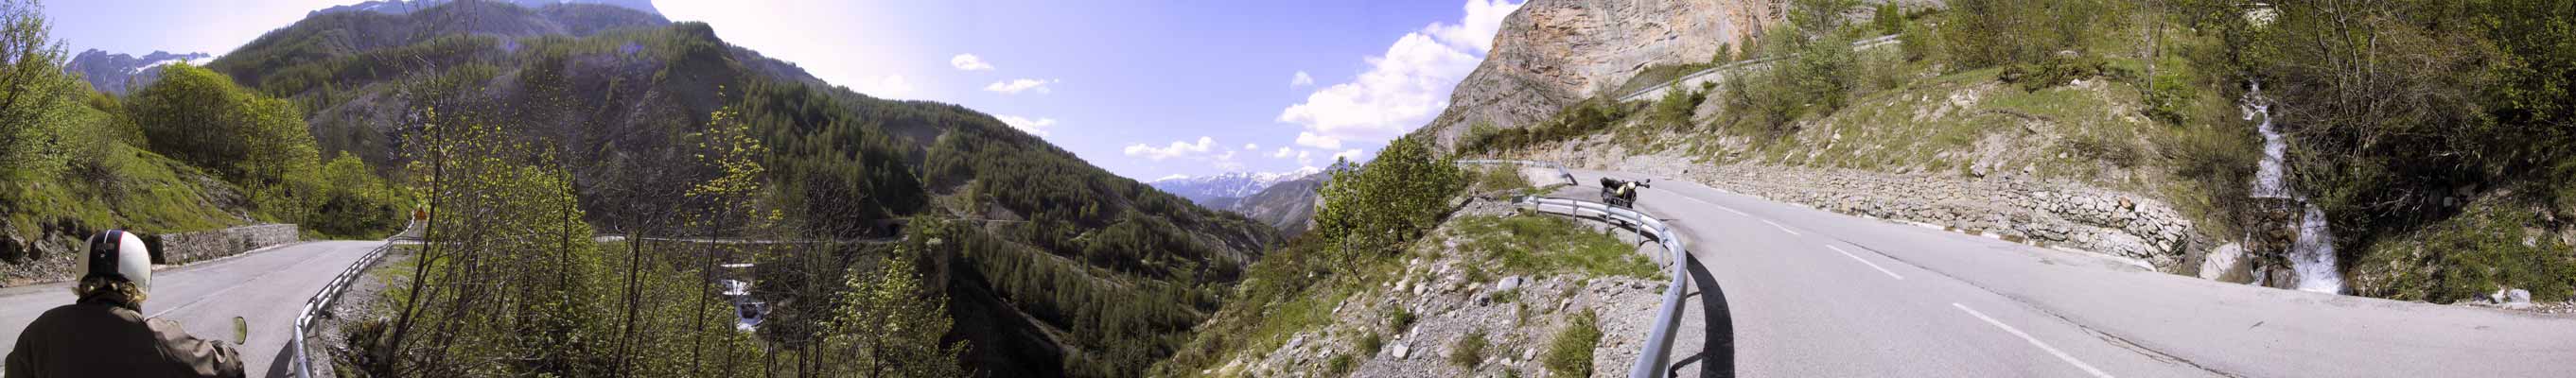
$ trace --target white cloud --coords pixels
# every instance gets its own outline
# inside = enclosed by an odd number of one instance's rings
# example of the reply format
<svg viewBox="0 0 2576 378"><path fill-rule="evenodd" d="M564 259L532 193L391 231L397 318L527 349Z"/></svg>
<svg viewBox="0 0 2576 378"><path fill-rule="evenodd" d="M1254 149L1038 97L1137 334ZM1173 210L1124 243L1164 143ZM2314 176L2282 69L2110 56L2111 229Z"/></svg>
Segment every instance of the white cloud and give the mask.
<svg viewBox="0 0 2576 378"><path fill-rule="evenodd" d="M1237 151L1228 150L1220 154L1216 155L1213 163L1214 167L1222 171L1240 171L1245 167L1242 163L1232 160Z"/></svg>
<svg viewBox="0 0 2576 378"><path fill-rule="evenodd" d="M1310 151L1299 150L1296 154L1296 159L1301 166L1313 166L1315 163Z"/></svg>
<svg viewBox="0 0 2576 378"><path fill-rule="evenodd" d="M995 82L987 86L984 90L1006 94L1017 94L1024 91L1034 91L1038 93L1049 93L1050 89L1045 86L1062 81L1058 79L1051 80L1029 79L1016 79Z"/></svg>
<svg viewBox="0 0 2576 378"><path fill-rule="evenodd" d="M1171 142L1168 146L1159 148L1143 144L1134 144L1122 149L1125 155L1135 157L1142 157L1157 161L1175 157L1199 154L1204 154L1210 151L1215 143L1212 138L1203 136L1197 139L1196 143L1188 143L1180 141Z"/></svg>
<svg viewBox="0 0 2576 378"><path fill-rule="evenodd" d="M1425 30L1446 44L1472 48L1478 55L1488 52L1503 20L1522 4L1507 3L1503 0L1493 0L1489 2L1480 0L1468 0L1465 5L1466 15L1459 25L1433 25Z"/></svg>
<svg viewBox="0 0 2576 378"><path fill-rule="evenodd" d="M1315 148L1332 149L1341 147L1341 140L1338 138L1319 135L1312 132L1300 132L1295 141L1297 145Z"/></svg>
<svg viewBox="0 0 2576 378"><path fill-rule="evenodd" d="M1294 73L1289 85L1292 88L1315 85L1315 81L1309 73L1301 70Z"/></svg>
<svg viewBox="0 0 2576 378"><path fill-rule="evenodd" d="M861 93L876 97L894 99L907 98L913 94L916 88L900 75L886 75L873 78L864 79L853 85L853 89Z"/></svg>
<svg viewBox="0 0 2576 378"><path fill-rule="evenodd" d="M1259 150L1259 145L1252 143L1248 143L1243 146L1243 150Z"/></svg>
<svg viewBox="0 0 2576 378"><path fill-rule="evenodd" d="M1346 159L1352 162L1361 162L1367 160L1370 156L1369 152L1359 149L1349 149L1335 154L1331 157L1337 160Z"/></svg>
<svg viewBox="0 0 2576 378"><path fill-rule="evenodd" d="M1282 111L1275 120L1300 125L1315 138L1301 134L1299 145L1336 150L1342 140L1387 141L1422 125L1448 105L1446 100L1452 88L1479 64L1503 18L1521 5L1500 0L1469 0L1465 6L1467 14L1458 24L1434 23L1400 38L1381 55L1364 57L1370 68L1351 82L1330 85L1313 92L1304 102L1292 105Z"/></svg>
<svg viewBox="0 0 2576 378"><path fill-rule="evenodd" d="M1051 118L1042 118L1032 119L1010 115L994 115L1000 120L1011 127L1036 136L1045 137L1051 135L1045 129L1054 125L1058 122Z"/></svg>
<svg viewBox="0 0 2576 378"><path fill-rule="evenodd" d="M1171 174L1151 181L1164 181L1190 178L1191 176L1184 174Z"/></svg>
<svg viewBox="0 0 2576 378"><path fill-rule="evenodd" d="M957 69L967 71L989 71L996 68L992 65L985 62L977 56L972 54L959 54L952 57L950 61L951 65Z"/></svg>
<svg viewBox="0 0 2576 378"><path fill-rule="evenodd" d="M1295 154L1296 152L1292 150L1292 148L1283 146L1270 156L1274 158L1286 158Z"/></svg>

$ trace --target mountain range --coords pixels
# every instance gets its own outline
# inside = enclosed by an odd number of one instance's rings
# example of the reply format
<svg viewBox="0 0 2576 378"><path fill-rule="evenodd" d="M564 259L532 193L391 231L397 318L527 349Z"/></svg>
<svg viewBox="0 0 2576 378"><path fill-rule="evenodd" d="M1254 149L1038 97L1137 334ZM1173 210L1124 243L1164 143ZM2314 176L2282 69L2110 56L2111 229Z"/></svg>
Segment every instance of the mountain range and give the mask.
<svg viewBox="0 0 2576 378"><path fill-rule="evenodd" d="M119 53L111 53L91 48L75 56L65 67L66 71L81 75L95 90L114 95L123 95L131 89L148 85L156 80L162 66L188 60L204 60L212 56L206 53L175 54L163 51L155 51L140 57Z"/></svg>
<svg viewBox="0 0 2576 378"><path fill-rule="evenodd" d="M766 186L796 233L841 239L883 239L909 219L996 220L995 226L960 228L945 247L926 250L925 280L947 294L954 338L971 344L962 362L989 376L1133 376L1178 346L1191 326L1213 313L1246 267L1282 239L1277 231L1260 221L1186 200L1109 172L984 113L953 104L878 99L823 82L797 66L721 40L711 24L671 21L643 9L582 1L545 2L541 8L496 1L453 1L401 13L326 10L254 40L206 66L251 88L298 102L324 155L348 153L385 172L408 165L427 108L442 122L485 123L546 148L564 164L586 218L604 232L627 234L725 233L731 230L680 229L668 210L692 204L680 189L718 174L693 159L696 135L718 121L743 122L766 147ZM765 333L816 319L829 301L799 298L791 286L756 284L751 290L774 305ZM842 267L760 263L759 282L786 282L815 271L837 276ZM794 340L795 334L776 334L764 338Z"/></svg>
<svg viewBox="0 0 2576 378"><path fill-rule="evenodd" d="M1191 200L1203 206L1222 208L1228 207L1237 200L1251 196L1277 184L1319 173L1321 169L1305 168L1287 172L1235 172L1196 177L1177 175L1148 182L1153 187Z"/></svg>
<svg viewBox="0 0 2576 378"><path fill-rule="evenodd" d="M388 14L402 14L446 4L455 0L375 0L356 4L335 6L307 13L308 18L325 14L351 12L374 12ZM658 16L661 15L649 0L501 0L505 2L527 8L539 8L553 4L600 4L627 8Z"/></svg>

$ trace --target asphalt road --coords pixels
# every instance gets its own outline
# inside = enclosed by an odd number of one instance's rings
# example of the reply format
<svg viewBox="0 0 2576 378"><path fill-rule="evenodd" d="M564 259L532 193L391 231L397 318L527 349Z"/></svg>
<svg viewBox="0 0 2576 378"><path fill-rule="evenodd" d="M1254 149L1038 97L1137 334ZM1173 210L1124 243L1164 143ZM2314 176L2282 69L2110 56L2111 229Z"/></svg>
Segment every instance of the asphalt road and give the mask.
<svg viewBox="0 0 2576 378"><path fill-rule="evenodd" d="M231 341L231 318L238 316L246 318L251 330L247 345L239 347L249 376L283 376L293 321L309 298L321 290L330 279L375 247L383 245L382 241L331 241L296 244L256 251L229 258L157 271L143 313L149 316L174 320L183 324L189 333L203 339ZM67 283L0 289L0 355L12 349L24 328L43 312L75 301Z"/></svg>
<svg viewBox="0 0 2576 378"><path fill-rule="evenodd" d="M1577 171L1578 181L1592 186L1602 176L1656 179L1639 197L1641 209L1667 220L1686 240L1724 295L1713 308L1728 314L1709 325L1710 338L1728 340L1732 353L1718 353L1739 377L1895 376L1988 377L2576 377L2576 318L2273 289L2159 273L2099 255L2034 247L1989 238L1827 212L1730 193L1678 180L1633 174ZM1599 200L1579 193L1568 198Z"/></svg>

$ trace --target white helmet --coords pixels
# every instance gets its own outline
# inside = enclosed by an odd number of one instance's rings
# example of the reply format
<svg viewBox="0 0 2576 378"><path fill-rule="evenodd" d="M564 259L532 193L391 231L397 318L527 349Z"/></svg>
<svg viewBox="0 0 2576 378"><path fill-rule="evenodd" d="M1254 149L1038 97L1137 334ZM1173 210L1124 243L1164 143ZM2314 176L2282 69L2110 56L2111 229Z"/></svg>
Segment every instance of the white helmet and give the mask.
<svg viewBox="0 0 2576 378"><path fill-rule="evenodd" d="M104 276L115 277L135 284L137 288L148 291L151 272L151 259L148 249L141 239L123 230L109 230L95 235L88 240L89 250L85 258L80 259L80 266L85 278L91 276Z"/></svg>

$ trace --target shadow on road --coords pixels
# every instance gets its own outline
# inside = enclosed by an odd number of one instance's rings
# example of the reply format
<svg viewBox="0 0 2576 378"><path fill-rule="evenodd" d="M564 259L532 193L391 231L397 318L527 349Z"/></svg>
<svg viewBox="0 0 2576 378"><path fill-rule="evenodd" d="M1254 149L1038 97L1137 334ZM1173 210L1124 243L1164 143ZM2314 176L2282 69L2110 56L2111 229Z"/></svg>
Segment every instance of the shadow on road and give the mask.
<svg viewBox="0 0 2576 378"><path fill-rule="evenodd" d="M275 358L271 361L265 374L260 376L275 378L293 378L295 375L292 369L293 363L294 344L291 340L286 345L281 347Z"/></svg>
<svg viewBox="0 0 2576 378"><path fill-rule="evenodd" d="M1693 287L1698 288L1706 332L1703 345L1699 353L1678 360L1667 370L1667 376L1675 375L1682 367L1695 363L1703 364L1700 368L1700 377L1734 377L1734 350L1731 320L1722 290L1704 266L1694 256L1687 258L1687 268Z"/></svg>

